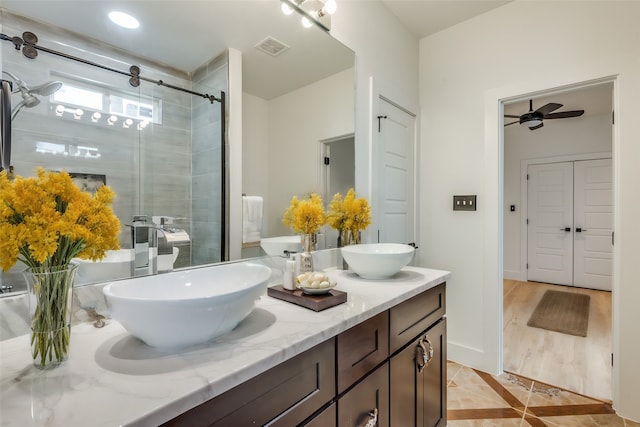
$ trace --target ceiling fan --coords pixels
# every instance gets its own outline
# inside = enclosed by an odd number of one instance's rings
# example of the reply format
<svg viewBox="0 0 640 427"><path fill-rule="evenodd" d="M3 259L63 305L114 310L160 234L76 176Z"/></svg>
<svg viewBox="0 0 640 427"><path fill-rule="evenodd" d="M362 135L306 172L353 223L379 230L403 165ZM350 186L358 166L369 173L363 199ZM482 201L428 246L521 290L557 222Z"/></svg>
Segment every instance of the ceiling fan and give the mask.
<svg viewBox="0 0 640 427"><path fill-rule="evenodd" d="M556 119L578 117L584 114L584 110L562 111L564 112L551 113L554 111L562 107L562 104L554 103L548 103L534 111L531 98L529 102L530 107L527 113L520 115L504 115L504 117L518 119L518 120L504 125L505 127L516 123L523 124L531 130L534 130L543 127L543 119Z"/></svg>

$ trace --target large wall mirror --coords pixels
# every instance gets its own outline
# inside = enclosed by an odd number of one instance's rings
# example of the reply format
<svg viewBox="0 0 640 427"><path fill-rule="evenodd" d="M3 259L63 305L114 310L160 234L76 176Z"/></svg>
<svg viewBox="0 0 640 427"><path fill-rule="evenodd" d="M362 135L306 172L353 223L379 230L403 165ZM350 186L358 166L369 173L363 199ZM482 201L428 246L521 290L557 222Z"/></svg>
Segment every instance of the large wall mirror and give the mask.
<svg viewBox="0 0 640 427"><path fill-rule="evenodd" d="M12 164L15 174L31 176L37 166L74 173L79 184L88 190L104 181L118 194L113 206L123 225L120 237L122 249L131 249L131 233L127 226L140 213L183 233L172 237L178 250L171 260L177 269L266 254L257 245L260 238L291 234L280 221L292 196L323 190L325 149L339 141L354 141L354 53L318 27L303 28L299 16L282 14L279 0L147 1L2 0L2 35L23 37L24 31L37 35L37 45L128 73L131 65L139 65L141 77L217 97L225 92L226 110L208 99L143 80L137 88L129 84L130 77L40 50L35 58L29 58L8 41L0 41L2 78L29 89L49 87L56 90L32 92L39 102L26 103L23 90L12 93ZM243 229L242 205L244 199L262 199L259 240L251 239ZM113 27L106 15L115 9L129 12L141 21L137 30ZM94 274L80 278L79 283L94 283L106 279ZM17 272L2 273L0 285L8 285Z"/></svg>

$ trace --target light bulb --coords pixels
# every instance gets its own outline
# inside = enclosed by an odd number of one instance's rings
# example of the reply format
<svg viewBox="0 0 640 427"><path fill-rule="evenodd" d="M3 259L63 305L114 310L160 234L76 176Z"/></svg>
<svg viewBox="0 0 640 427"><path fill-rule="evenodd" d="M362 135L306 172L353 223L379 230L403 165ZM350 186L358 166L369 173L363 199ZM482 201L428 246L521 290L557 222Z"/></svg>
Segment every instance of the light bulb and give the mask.
<svg viewBox="0 0 640 427"><path fill-rule="evenodd" d="M117 11L113 11L108 14L111 21L120 26L124 28L130 29L134 29L138 28L140 24L138 20L132 16L126 13Z"/></svg>
<svg viewBox="0 0 640 427"><path fill-rule="evenodd" d="M336 0L326 0L325 4L324 5L324 10L327 14L331 15L335 13L337 9L337 5Z"/></svg>
<svg viewBox="0 0 640 427"><path fill-rule="evenodd" d="M113 125L118 119L118 117L114 115L111 115L108 119L107 121L109 125Z"/></svg>
<svg viewBox="0 0 640 427"><path fill-rule="evenodd" d="M65 111L65 107L62 105L58 105L55 110L56 117L57 116L63 116L63 115Z"/></svg>
<svg viewBox="0 0 640 427"><path fill-rule="evenodd" d="M91 117L91 121L94 123L98 122L98 121L101 117L101 113L97 112L94 112Z"/></svg>
<svg viewBox="0 0 640 427"><path fill-rule="evenodd" d="M81 119L84 113L85 112L81 109L76 109L74 113L74 118L78 120Z"/></svg>
<svg viewBox="0 0 640 427"><path fill-rule="evenodd" d="M304 28L309 28L313 25L311 21L306 17L302 17L301 21Z"/></svg>
<svg viewBox="0 0 640 427"><path fill-rule="evenodd" d="M295 11L287 3L283 2L281 5L281 9L284 14L286 15L290 15Z"/></svg>

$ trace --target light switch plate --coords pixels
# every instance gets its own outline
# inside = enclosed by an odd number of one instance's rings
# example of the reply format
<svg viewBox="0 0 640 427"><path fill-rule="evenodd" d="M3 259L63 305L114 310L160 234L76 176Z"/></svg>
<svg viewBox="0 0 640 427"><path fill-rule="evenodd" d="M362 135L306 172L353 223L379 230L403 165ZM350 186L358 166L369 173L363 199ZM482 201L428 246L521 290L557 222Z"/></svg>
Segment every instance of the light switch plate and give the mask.
<svg viewBox="0 0 640 427"><path fill-rule="evenodd" d="M476 203L477 195L453 195L453 210L476 211Z"/></svg>

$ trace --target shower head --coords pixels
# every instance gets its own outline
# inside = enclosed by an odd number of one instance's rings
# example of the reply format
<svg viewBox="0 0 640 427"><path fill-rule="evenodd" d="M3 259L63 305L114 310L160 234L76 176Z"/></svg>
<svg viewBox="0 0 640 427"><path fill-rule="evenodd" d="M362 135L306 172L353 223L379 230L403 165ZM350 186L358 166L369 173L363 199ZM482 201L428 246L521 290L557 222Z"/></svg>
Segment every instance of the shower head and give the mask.
<svg viewBox="0 0 640 427"><path fill-rule="evenodd" d="M40 85L33 88L28 92L31 94L41 95L44 96L48 96L58 91L62 87L63 83L59 81L51 81Z"/></svg>
<svg viewBox="0 0 640 427"><path fill-rule="evenodd" d="M24 107L31 108L36 106L41 102L37 95L44 96L49 96L62 88L63 83L59 81L52 81L36 86L31 89L27 86L27 84L11 73L3 70L2 72L10 77L14 82L17 87L13 92L14 93L20 92L23 100L13 109L11 119L13 120L21 109Z"/></svg>

